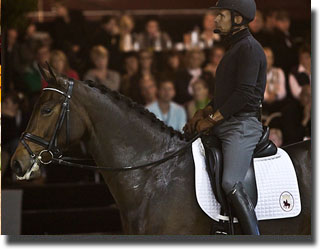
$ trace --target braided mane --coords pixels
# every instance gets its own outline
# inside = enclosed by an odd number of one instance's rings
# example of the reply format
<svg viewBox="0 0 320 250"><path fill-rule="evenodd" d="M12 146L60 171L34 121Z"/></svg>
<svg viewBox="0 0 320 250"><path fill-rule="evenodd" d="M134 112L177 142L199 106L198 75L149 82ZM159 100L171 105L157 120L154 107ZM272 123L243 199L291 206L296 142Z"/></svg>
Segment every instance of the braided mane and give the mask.
<svg viewBox="0 0 320 250"><path fill-rule="evenodd" d="M178 137L182 140L187 140L186 136L180 132L167 125L162 121L157 118L153 113L148 110L142 105L135 102L131 99L121 94L117 91L114 91L107 87L103 85L90 80L85 80L83 83L89 86L89 87L98 89L101 93L109 96L115 99L124 103L131 108L136 112L147 117L150 121L156 125L159 125L160 130L163 131L167 131L169 132L171 137L177 136Z"/></svg>

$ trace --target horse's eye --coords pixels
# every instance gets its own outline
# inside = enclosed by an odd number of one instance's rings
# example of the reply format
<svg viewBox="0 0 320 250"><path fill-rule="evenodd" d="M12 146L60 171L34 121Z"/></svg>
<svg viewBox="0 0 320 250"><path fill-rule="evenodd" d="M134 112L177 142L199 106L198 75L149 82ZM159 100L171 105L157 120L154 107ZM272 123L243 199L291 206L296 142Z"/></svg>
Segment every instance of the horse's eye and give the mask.
<svg viewBox="0 0 320 250"><path fill-rule="evenodd" d="M46 107L41 110L41 114L46 115L51 113L52 111L52 109L47 107Z"/></svg>

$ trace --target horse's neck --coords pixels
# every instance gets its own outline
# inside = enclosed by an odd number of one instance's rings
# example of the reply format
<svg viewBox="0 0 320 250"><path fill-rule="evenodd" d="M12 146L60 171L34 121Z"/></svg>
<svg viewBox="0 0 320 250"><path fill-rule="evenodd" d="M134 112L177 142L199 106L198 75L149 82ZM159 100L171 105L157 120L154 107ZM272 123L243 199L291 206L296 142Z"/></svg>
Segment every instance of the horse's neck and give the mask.
<svg viewBox="0 0 320 250"><path fill-rule="evenodd" d="M130 165L138 165L162 159L165 155L178 149L185 143L175 137L171 138L168 131L162 132L159 124L155 124L132 108L127 107L123 102L114 100L108 96L104 96L92 90L88 102L82 101L90 120L89 131L88 149L99 166L105 166L119 168ZM127 207L130 202L133 209L135 204L139 204L137 197L141 198L141 194L140 189L144 187L150 178L158 178L159 172L162 176L166 176L166 171L171 171L168 164L158 166L145 169L122 172L113 172L101 171L111 191L119 206Z"/></svg>

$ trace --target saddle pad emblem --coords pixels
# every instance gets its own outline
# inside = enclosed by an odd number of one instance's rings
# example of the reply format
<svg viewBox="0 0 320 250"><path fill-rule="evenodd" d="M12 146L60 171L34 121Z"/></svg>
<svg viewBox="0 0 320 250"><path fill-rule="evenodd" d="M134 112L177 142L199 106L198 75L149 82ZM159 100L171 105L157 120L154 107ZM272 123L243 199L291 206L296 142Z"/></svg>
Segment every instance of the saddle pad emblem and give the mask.
<svg viewBox="0 0 320 250"><path fill-rule="evenodd" d="M285 192L287 191L283 192L280 196L279 203L280 203L280 207L281 207L283 211L288 212L289 212L293 209L294 205L294 199L290 192Z"/></svg>

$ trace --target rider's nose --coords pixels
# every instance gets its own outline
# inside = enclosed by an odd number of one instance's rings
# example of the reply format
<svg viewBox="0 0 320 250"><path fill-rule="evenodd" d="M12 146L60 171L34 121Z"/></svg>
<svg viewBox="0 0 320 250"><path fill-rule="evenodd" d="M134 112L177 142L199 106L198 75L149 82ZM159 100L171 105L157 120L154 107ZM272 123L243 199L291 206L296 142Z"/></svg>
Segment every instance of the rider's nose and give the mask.
<svg viewBox="0 0 320 250"><path fill-rule="evenodd" d="M12 168L14 172L17 176L21 177L23 176L22 169L21 165L20 165L19 161L15 160L13 163L13 164Z"/></svg>

